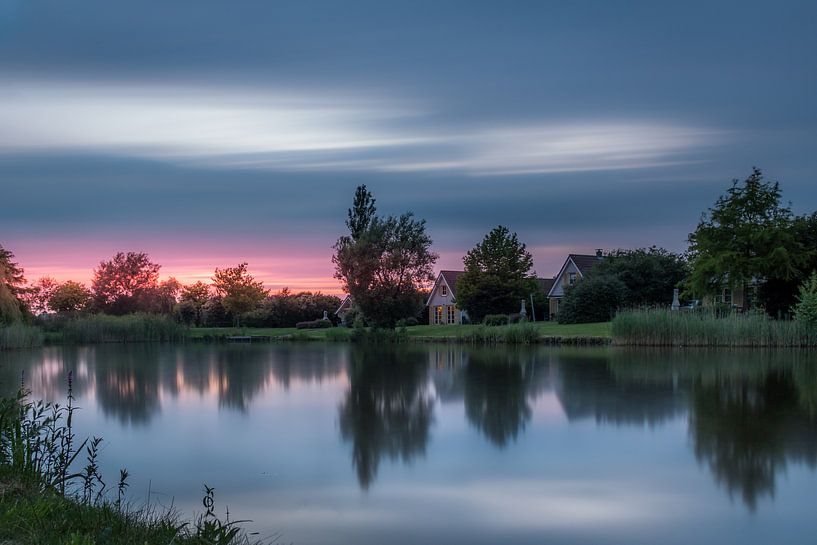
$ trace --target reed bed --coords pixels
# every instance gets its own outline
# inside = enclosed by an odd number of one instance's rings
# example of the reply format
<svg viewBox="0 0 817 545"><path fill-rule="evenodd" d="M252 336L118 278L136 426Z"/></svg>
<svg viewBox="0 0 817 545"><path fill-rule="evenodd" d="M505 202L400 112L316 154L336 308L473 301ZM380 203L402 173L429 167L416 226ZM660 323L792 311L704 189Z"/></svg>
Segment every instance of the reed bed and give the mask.
<svg viewBox="0 0 817 545"><path fill-rule="evenodd" d="M527 322L505 326L493 326L481 325L468 331L459 337L459 341L474 344L496 344L500 343L515 344L533 344L539 342L539 329L536 324Z"/></svg>
<svg viewBox="0 0 817 545"><path fill-rule="evenodd" d="M0 327L0 350L19 349L32 348L42 346L44 338L42 331L36 327L19 324L16 324L4 327Z"/></svg>
<svg viewBox="0 0 817 545"><path fill-rule="evenodd" d="M71 343L115 343L165 341L181 341L187 338L187 329L166 316L146 314L133 314L124 316L117 316L97 315L80 318L67 322L62 332L64 342Z"/></svg>
<svg viewBox="0 0 817 545"><path fill-rule="evenodd" d="M722 317L708 311L687 312L664 309L636 309L618 313L612 323L613 343L617 345L642 346L746 347L817 347L817 329L804 323L790 320L775 320L759 313L733 314Z"/></svg>

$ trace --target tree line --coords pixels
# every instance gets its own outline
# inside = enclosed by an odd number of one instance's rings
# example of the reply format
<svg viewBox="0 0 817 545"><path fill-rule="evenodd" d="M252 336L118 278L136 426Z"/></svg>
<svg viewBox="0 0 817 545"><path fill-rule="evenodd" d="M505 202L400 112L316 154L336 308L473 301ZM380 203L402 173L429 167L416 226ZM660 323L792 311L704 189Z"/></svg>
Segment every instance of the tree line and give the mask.
<svg viewBox="0 0 817 545"><path fill-rule="evenodd" d="M50 277L43 277L30 284L26 280L23 269L15 260L12 252L0 246L0 325L96 313L115 315L146 313L168 315L189 326L210 326L247 325L259 327L292 327L298 322L320 319L325 311L331 313L341 304L338 297L308 291L293 293L287 288L273 294L249 273L247 263L241 263L234 267L216 268L209 284L200 281L186 286L173 277L159 281L160 264L153 262L145 252L118 252L111 259L101 261L94 270L90 286L71 280L61 283Z"/></svg>

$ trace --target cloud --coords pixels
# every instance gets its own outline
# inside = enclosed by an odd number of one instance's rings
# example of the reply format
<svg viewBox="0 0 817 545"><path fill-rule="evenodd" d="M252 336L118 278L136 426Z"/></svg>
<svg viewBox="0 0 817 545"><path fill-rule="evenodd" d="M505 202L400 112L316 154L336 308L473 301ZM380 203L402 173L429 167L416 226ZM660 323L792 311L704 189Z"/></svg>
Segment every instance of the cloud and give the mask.
<svg viewBox="0 0 817 545"><path fill-rule="evenodd" d="M373 93L310 92L144 84L83 83L59 81L5 82L0 89L0 151L5 154L48 152L99 153L209 167L294 171L455 172L470 175L504 175L650 168L694 161L724 133L716 130L648 120L534 121L522 124L486 125L477 120L467 127L444 123L444 114L408 101L385 99Z"/></svg>

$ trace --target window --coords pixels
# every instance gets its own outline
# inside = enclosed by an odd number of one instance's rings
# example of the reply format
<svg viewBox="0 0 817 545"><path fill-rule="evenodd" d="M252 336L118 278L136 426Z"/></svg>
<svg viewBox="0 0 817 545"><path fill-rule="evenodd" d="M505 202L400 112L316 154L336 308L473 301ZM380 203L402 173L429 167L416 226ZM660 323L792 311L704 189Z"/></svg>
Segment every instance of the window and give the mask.
<svg viewBox="0 0 817 545"><path fill-rule="evenodd" d="M438 305L435 309L434 324L441 324L443 319L443 307Z"/></svg>
<svg viewBox="0 0 817 545"><path fill-rule="evenodd" d="M732 293L731 289L727 288L724 288L721 295L721 302L725 304L731 305L732 303Z"/></svg>
<svg viewBox="0 0 817 545"><path fill-rule="evenodd" d="M441 296L446 297L447 295L447 290L448 292L447 286L444 282L441 286Z"/></svg>
<svg viewBox="0 0 817 545"><path fill-rule="evenodd" d="M448 323L453 325L456 321L455 320L455 306L451 305L452 306L448 306Z"/></svg>
<svg viewBox="0 0 817 545"><path fill-rule="evenodd" d="M575 284L577 277L577 273L575 272L570 272L568 275L568 285L572 286L573 285Z"/></svg>

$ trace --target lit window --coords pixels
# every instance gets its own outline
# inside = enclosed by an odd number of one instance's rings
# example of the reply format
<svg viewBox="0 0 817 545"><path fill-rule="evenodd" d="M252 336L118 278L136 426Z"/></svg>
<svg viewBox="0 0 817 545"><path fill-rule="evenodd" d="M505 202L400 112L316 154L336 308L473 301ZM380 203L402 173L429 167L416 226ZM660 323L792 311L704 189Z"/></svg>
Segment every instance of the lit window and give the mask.
<svg viewBox="0 0 817 545"><path fill-rule="evenodd" d="M443 319L443 307L438 305L435 309L435 319L434 323L437 324L441 324Z"/></svg>
<svg viewBox="0 0 817 545"><path fill-rule="evenodd" d="M452 304L452 306L448 306L448 323L452 324L455 323L455 308Z"/></svg>
<svg viewBox="0 0 817 545"><path fill-rule="evenodd" d="M448 296L447 295L447 286L446 284L442 284L441 289L441 295L444 297Z"/></svg>

